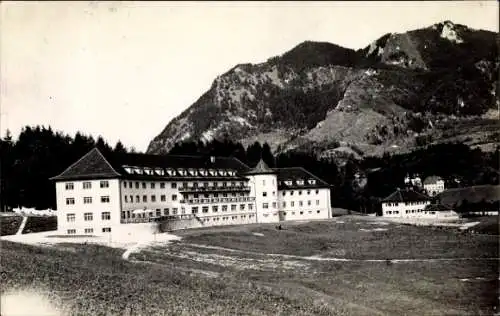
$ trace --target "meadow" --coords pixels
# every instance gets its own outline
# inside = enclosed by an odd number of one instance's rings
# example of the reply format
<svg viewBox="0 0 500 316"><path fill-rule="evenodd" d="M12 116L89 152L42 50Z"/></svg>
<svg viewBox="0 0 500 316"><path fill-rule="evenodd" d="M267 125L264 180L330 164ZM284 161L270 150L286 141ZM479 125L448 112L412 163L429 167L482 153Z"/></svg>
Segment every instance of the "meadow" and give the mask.
<svg viewBox="0 0 500 316"><path fill-rule="evenodd" d="M2 294L15 289L29 289L38 291L60 309L62 315L349 315L492 315L498 307L498 236L465 234L455 230L401 225L354 216L342 216L331 220L305 223L288 223L279 230L271 224L196 229L176 232L183 239L169 244L156 244L133 253L127 261L121 258L123 250L94 245L61 244L53 247L39 247L1 241L2 253L0 264L2 279Z"/></svg>

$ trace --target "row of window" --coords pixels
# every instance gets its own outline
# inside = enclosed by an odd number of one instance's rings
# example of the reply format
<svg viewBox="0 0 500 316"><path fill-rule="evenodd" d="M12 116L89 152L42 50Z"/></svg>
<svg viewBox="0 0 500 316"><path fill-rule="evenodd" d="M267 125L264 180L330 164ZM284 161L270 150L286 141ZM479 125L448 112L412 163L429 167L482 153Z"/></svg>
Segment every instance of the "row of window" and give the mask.
<svg viewBox="0 0 500 316"><path fill-rule="evenodd" d="M263 216L265 217L267 217L272 214L269 213L264 213ZM278 216L278 212L275 212L271 215L275 216ZM296 212L292 210L291 215L296 215ZM314 212L311 210L310 210L306 213L311 214ZM299 214L302 215L304 214L304 211L300 211ZM319 210L317 210L316 213L319 214L322 212ZM287 214L287 212L283 212L283 215L286 216Z"/></svg>
<svg viewBox="0 0 500 316"><path fill-rule="evenodd" d="M124 198L125 203L134 203L134 196L132 195L128 195L130 196L125 195ZM143 203L147 203L148 201L148 197L147 195L143 195L142 197L142 201ZM140 203L141 201L141 199L139 195L136 195L135 198L135 203ZM161 195L160 197L160 201L162 202L166 202L166 195ZM152 202L156 202L156 195L151 195L150 200ZM174 194L171 197L172 202L177 200L177 196L178 195Z"/></svg>
<svg viewBox="0 0 500 316"><path fill-rule="evenodd" d="M123 167L127 173L132 174L166 176L164 175L174 176L178 175L183 176L187 176L188 174L192 176L235 176L236 174L235 170L225 169L193 169L191 168L186 170L182 168L175 169L171 168L166 168L166 169L158 167L154 168L134 166L130 166L124 165Z"/></svg>
<svg viewBox="0 0 500 316"><path fill-rule="evenodd" d="M76 220L76 214L74 213L68 213L67 216L67 222L75 222ZM110 220L111 218L110 212L101 212L101 220ZM89 212L87 212L83 214L84 216L84 220L87 221L92 221L93 219L93 213Z"/></svg>
<svg viewBox="0 0 500 316"><path fill-rule="evenodd" d="M83 189L91 189L92 187L92 182L88 181L82 183ZM66 183L65 184L65 189L68 190L74 190L74 183L70 182ZM100 188L109 188L109 182L105 180L101 181L100 182Z"/></svg>
<svg viewBox="0 0 500 316"><path fill-rule="evenodd" d="M414 201L410 202L404 202L404 205L408 206L413 205L423 205L427 203L427 201ZM386 203L388 207L389 206L399 206L400 203L396 202L389 202L391 203Z"/></svg>
<svg viewBox="0 0 500 316"><path fill-rule="evenodd" d="M238 216L225 216L221 217L217 217L207 218L203 218L202 221L204 222L215 221L213 222L219 221L221 220L226 221L230 219L233 220L237 220L238 218ZM247 217L247 215L240 215L241 220L242 219L246 219ZM248 217L250 219L254 217L256 215L252 214L249 214Z"/></svg>
<svg viewBox="0 0 500 316"><path fill-rule="evenodd" d="M202 213L208 213L210 207L206 206L201 207ZM191 210L192 214L197 214L199 210L199 207L192 207ZM231 211L235 211L238 209L238 205L234 204L232 204L231 206L230 204L231 210ZM212 212L218 212L220 206L214 205L212 207ZM222 205L221 208L222 212L224 212L228 211L228 205ZM239 206L239 210L244 211L245 209L245 204L240 204ZM248 204L248 209L249 211L253 210L253 204Z"/></svg>
<svg viewBox="0 0 500 316"><path fill-rule="evenodd" d="M405 212L406 214L415 213L423 213L428 214L428 211L420 210L406 210ZM386 214L399 214L399 211L387 211ZM429 214L435 215L435 211L429 211Z"/></svg>
<svg viewBox="0 0 500 316"><path fill-rule="evenodd" d="M77 230L75 229L67 229L67 234L70 235L75 235L77 232ZM84 231L85 234L90 234L94 233L94 229L92 228L85 228ZM103 233L107 232L111 232L111 228L109 227L106 227L102 228L102 230Z"/></svg>
<svg viewBox="0 0 500 316"><path fill-rule="evenodd" d="M269 203L263 203L262 205L263 209L268 209L269 207ZM308 199L307 203L308 207L312 205L312 201ZM295 201L291 201L290 204L291 207L295 207ZM276 208L277 203L276 202L272 202L272 207L275 208ZM303 201L298 201L299 203L299 207L302 207L303 205ZM287 204L286 202L282 202L282 206L286 208ZM316 205L318 205L320 204L320 200L316 200Z"/></svg>
<svg viewBox="0 0 500 316"><path fill-rule="evenodd" d="M91 197L83 197L83 204L90 204L93 202L93 198ZM109 196L101 196L100 199L101 203L110 203L110 199ZM66 198L66 205L74 205L75 203L75 198Z"/></svg>
<svg viewBox="0 0 500 316"><path fill-rule="evenodd" d="M177 189L179 187L183 188L192 187L196 188L199 187L209 187L211 183L213 187L218 187L218 182L211 182L213 183L205 182L194 182L189 186L190 183L186 182L179 183L175 182L171 182L169 186L173 189ZM140 189L138 188L147 189L148 187L147 182L129 181L123 181L123 187L133 189L131 188ZM221 182L222 187L226 187L230 186L234 187L238 185L242 186L246 185L244 181L238 183L233 181L234 182ZM159 189L165 189L167 183L163 182L159 182ZM150 182L149 186L152 190L156 188L156 182Z"/></svg>
<svg viewBox="0 0 500 316"><path fill-rule="evenodd" d="M289 195L292 196L294 195L294 191L292 189L290 192L289 190ZM308 190L306 191L309 196L311 194L311 190ZM282 195L285 196L286 196L286 191L282 191ZM299 195L302 195L302 191L300 189L298 192ZM315 190L315 194L319 194L319 190Z"/></svg>

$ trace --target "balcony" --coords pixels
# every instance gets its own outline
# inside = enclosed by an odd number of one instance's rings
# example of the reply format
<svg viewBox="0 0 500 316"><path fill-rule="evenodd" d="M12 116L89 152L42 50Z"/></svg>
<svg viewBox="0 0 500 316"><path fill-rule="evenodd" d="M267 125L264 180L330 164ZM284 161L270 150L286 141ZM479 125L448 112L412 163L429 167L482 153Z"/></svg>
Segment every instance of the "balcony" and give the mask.
<svg viewBox="0 0 500 316"><path fill-rule="evenodd" d="M183 193L196 192L249 192L250 190L250 186L243 185L239 185L235 186L216 186L188 187L183 187L179 188L179 192Z"/></svg>
<svg viewBox="0 0 500 316"><path fill-rule="evenodd" d="M255 197L224 197L222 198L207 198L189 199L185 199L180 201L180 203L187 204L206 204L221 203L242 202L253 202L255 201Z"/></svg>

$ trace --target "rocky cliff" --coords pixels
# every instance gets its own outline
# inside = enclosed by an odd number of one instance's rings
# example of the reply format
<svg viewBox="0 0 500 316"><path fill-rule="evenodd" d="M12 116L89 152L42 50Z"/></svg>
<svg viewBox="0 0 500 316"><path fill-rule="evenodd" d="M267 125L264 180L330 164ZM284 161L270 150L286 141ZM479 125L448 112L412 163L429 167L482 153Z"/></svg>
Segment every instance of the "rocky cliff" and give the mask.
<svg viewBox="0 0 500 316"><path fill-rule="evenodd" d="M487 149L498 144L498 99L496 93L499 65L497 33L473 29L447 21L426 28L402 33L386 34L365 48L356 51L328 43L304 42L282 55L274 57L261 64L241 64L216 78L210 89L180 115L167 124L166 128L150 142L148 153L166 153L178 142L189 140L207 140L228 137L245 145L257 141L269 143L273 151L302 150L313 151L320 156L353 155L377 155L387 152L402 152L419 146L446 141L458 141Z"/></svg>

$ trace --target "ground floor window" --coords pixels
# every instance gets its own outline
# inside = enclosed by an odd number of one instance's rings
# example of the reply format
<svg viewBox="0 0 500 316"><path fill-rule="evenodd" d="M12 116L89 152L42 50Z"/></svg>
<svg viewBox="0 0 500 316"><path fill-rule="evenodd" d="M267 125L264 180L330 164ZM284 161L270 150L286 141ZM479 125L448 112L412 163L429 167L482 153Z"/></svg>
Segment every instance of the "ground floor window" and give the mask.
<svg viewBox="0 0 500 316"><path fill-rule="evenodd" d="M86 234L94 233L93 232L93 228L85 228L85 230L84 230Z"/></svg>
<svg viewBox="0 0 500 316"><path fill-rule="evenodd" d="M69 229L66 231L68 232L66 233L71 235L72 234L76 234L76 229Z"/></svg>
<svg viewBox="0 0 500 316"><path fill-rule="evenodd" d="M109 227L104 227L106 228L102 228L102 232L111 232L111 228Z"/></svg>

